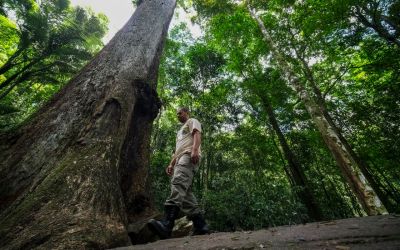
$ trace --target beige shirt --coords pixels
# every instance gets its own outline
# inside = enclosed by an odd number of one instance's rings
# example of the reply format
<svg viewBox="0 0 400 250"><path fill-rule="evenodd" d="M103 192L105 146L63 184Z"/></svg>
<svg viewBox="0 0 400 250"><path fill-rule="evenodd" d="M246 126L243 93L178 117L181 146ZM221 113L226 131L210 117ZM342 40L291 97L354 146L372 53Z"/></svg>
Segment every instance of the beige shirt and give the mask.
<svg viewBox="0 0 400 250"><path fill-rule="evenodd" d="M178 160L183 154L187 153L191 153L194 140L193 137L193 131L196 130L200 132L201 133L202 132L200 123L197 119L191 118L184 123L180 129L177 134L176 141L176 147L174 157ZM199 146L199 153L201 156L201 146Z"/></svg>

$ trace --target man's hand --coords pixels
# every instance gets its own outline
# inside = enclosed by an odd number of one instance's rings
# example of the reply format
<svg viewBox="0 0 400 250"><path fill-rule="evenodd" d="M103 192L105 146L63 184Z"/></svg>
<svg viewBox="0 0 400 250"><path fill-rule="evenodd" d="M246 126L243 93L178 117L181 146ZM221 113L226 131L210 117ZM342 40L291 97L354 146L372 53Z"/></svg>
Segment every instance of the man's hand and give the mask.
<svg viewBox="0 0 400 250"><path fill-rule="evenodd" d="M197 164L199 161L200 157L199 153L199 149L201 142L201 136L200 132L196 129L194 129L193 134L193 144L191 152L191 160L193 164Z"/></svg>
<svg viewBox="0 0 400 250"><path fill-rule="evenodd" d="M173 174L174 166L172 165L168 165L168 168L167 166L166 171L167 175L172 176Z"/></svg>
<svg viewBox="0 0 400 250"><path fill-rule="evenodd" d="M200 156L199 155L199 150L197 149L192 149L191 156L191 160L193 164L197 164L199 161Z"/></svg>

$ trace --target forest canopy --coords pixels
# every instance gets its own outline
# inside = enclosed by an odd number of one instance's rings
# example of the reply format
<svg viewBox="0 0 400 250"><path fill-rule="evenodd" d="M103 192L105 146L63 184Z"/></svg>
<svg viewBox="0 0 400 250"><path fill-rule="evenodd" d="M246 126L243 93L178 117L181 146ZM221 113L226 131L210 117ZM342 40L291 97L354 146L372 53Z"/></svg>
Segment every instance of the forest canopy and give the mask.
<svg viewBox="0 0 400 250"><path fill-rule="evenodd" d="M80 7L71 7L69 0L49 1L41 1L27 0L21 1L5 0L0 2L0 35L1 39L0 54L0 130L12 129L28 118L78 72L93 55L103 47L102 38L107 33L107 17L102 14L96 14L89 9L84 9Z"/></svg>
<svg viewBox="0 0 400 250"><path fill-rule="evenodd" d="M376 202L379 212L399 212L400 115L400 58L398 1L202 1L192 1L197 14L193 20L203 28L204 36L196 39L190 36L187 25L176 26L170 31L159 75L158 91L165 107L156 121L153 133L151 167L155 197L160 209L163 201L168 194L168 180L164 175L163 170L174 148L174 136L178 126L175 116L175 109L181 106L189 106L193 115L203 123L203 156L199 175L195 182L196 190L213 228L220 230L251 229L323 219L332 219L366 215L365 210L332 154L313 114L308 111L311 100L317 106L322 106L325 116L338 131L361 164L354 164L354 173L362 177L365 184L372 183L383 205ZM262 22L270 39L266 42L265 35L254 15ZM298 81L305 91L299 94L294 82ZM309 94L309 101L301 98L304 93Z"/></svg>
<svg viewBox="0 0 400 250"><path fill-rule="evenodd" d="M163 106L153 125L150 172L154 200L160 211L169 189L169 181L164 171L174 149L175 134L179 126L175 113L178 107L187 106L203 126L201 168L193 186L212 228L217 230L256 229L275 225L292 224L325 219L334 219L400 211L400 2L392 0L376 1L355 0L309 1L260 0L256 1L194 0L180 2L180 8L196 13L192 20L203 29L203 35L197 39L191 36L187 24L181 23L170 28L159 71L157 90ZM0 6L0 130L9 131L29 121L30 117L69 81L103 46L101 40L107 30L107 17L79 7L71 7L69 1L2 0Z"/></svg>

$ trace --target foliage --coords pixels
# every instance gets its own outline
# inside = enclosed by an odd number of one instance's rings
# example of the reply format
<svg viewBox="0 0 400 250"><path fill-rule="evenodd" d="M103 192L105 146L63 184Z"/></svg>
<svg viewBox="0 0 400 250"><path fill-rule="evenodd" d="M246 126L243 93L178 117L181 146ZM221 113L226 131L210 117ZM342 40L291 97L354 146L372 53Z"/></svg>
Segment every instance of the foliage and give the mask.
<svg viewBox="0 0 400 250"><path fill-rule="evenodd" d="M216 230L221 231L252 230L279 225L297 224L306 221L304 208L301 203L295 200L284 180L271 176L264 180L270 184L259 188L254 188L254 178L261 178L258 174L241 169L232 174L228 174L216 178L211 185L210 189L206 191L203 197L203 202L206 209L206 217L210 222L210 226Z"/></svg>
<svg viewBox="0 0 400 250"><path fill-rule="evenodd" d="M203 156L199 174L194 182L195 191L206 213L206 217L215 230L251 229L310 221L303 201L296 195L301 186L294 185L288 173L288 162L283 155L280 143L268 117L264 101L268 99L284 137L299 163L309 186L326 219L345 218L364 214L354 195L349 189L329 151L301 102L290 87L282 78L282 73L270 56L270 49L264 41L258 27L240 1L191 1L198 15L195 19L205 30L205 36L196 40L188 36L186 25L180 25L171 30L160 69L159 82L159 92L165 106L158 120L153 137L153 156L151 170L154 181L155 199L160 209L168 193L169 183L164 171L174 147L174 134L179 127L173 110L182 105L189 106L205 128L203 135ZM278 48L312 94L318 88L328 110L340 130L360 157L366 161L373 176L391 202L399 207L400 184L398 147L399 143L399 71L399 46L381 30L374 29L361 20L360 13L373 21L369 16L371 8L377 10L382 21L391 24L382 26L393 37L397 36L396 16L392 14L397 5L394 1L383 1L377 6L368 1L277 1L249 1L258 12L277 43ZM392 211L396 211L396 207L386 207Z"/></svg>
<svg viewBox="0 0 400 250"><path fill-rule="evenodd" d="M161 209L171 187L165 169L174 150L175 134L179 127L174 110L181 106L187 106L202 124L202 158L199 172L194 182L194 191L206 213L207 220L215 230L246 230L285 224L304 223L313 219L307 209L306 202L299 194L308 187L326 220L365 215L347 184L304 105L284 77L285 73L271 54L272 48L265 41L259 26L250 15L245 3L250 3L276 42L276 48L313 98L324 104L332 119L359 157L369 166L368 170L391 205L386 207L391 212L400 212L400 127L400 89L399 2L395 1L334 0L330 1L256 0L249 1L211 0L178 1L177 2L188 11L193 8L198 14L194 19L204 30L204 37L193 39L187 25L180 23L171 29L165 47L158 78L158 92L163 104L162 112L155 121L152 138L152 154L150 170L153 196L156 206ZM82 9L69 7L68 1L7 1L0 2L0 33L2 40L0 44L0 95L7 92L8 87L16 84L0 101L0 129L7 129L17 125L35 111L59 89L102 45L100 40L105 31L106 17ZM287 155L283 149L282 137L298 163L305 182L304 186L295 183ZM275 117L278 128L273 126L271 116ZM10 19L11 13L15 14L16 20Z"/></svg>
<svg viewBox="0 0 400 250"><path fill-rule="evenodd" d="M2 8L6 16L1 16L0 20L2 41L0 45L0 105L2 109L0 120L0 130L8 129L17 125L35 111L70 79L103 45L101 39L106 33L107 18L103 14L96 15L90 10L86 10L79 7L71 8L67 0L53 1L18 1L8 0L2 2Z"/></svg>

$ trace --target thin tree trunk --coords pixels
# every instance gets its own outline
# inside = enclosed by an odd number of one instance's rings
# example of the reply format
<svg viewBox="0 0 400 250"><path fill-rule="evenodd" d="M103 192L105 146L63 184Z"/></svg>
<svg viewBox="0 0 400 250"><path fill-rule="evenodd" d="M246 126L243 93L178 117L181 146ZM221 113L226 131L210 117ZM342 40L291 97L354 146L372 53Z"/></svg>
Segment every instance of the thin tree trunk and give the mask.
<svg viewBox="0 0 400 250"><path fill-rule="evenodd" d="M376 196L372 190L367 189L363 182L360 179L357 172L354 168L354 159L352 159L351 155L343 145L339 136L324 115L322 111L315 101L311 97L297 77L294 71L284 58L280 51L276 48L273 40L269 34L262 21L253 11L249 5L247 5L250 14L257 23L263 35L264 40L269 46L273 56L284 73L284 76L297 93L299 97L303 102L308 112L315 124L327 146L328 147L347 182L358 199L365 211L369 215L377 215L379 212L375 205L374 197Z"/></svg>
<svg viewBox="0 0 400 250"><path fill-rule="evenodd" d="M343 206L344 207L349 205L343 200L343 196L338 192L336 185L328 178L325 178L325 176L321 171L319 167L315 167L318 173L318 177L321 181L324 192L326 198L329 202L328 206L331 210L331 212L336 216L333 218L339 218L337 217L345 218L350 216L346 213L344 213L342 209L338 209L338 204ZM332 199L332 194L333 193L329 194L325 184L326 183L325 179L327 179L327 181L329 185L332 189L334 193L336 196L336 201Z"/></svg>
<svg viewBox="0 0 400 250"><path fill-rule="evenodd" d="M15 79L15 78L10 82L13 82L7 89L0 93L0 100L4 98L6 96L19 84L23 82L28 79L31 75L31 72L27 72L23 74Z"/></svg>
<svg viewBox="0 0 400 250"><path fill-rule="evenodd" d="M10 84L15 86L16 85L20 82L16 83L15 84L15 80L22 74L26 74L26 71L31 67L39 61L36 60L34 61L32 61L26 65L20 70L9 77L3 82L0 85L0 90L10 85ZM13 82L14 80L14 84Z"/></svg>
<svg viewBox="0 0 400 250"><path fill-rule="evenodd" d="M95 58L74 78L25 126L12 135L1 135L0 140L0 247L6 249L29 249L39 247L43 249L59 249L108 248L130 244L126 227L128 223L144 217L153 211L148 192L148 179L149 147L152 122L157 115L160 105L156 92L157 74L160 57L170 21L175 7L175 0L154 0L143 2L125 26Z"/></svg>
<svg viewBox="0 0 400 250"><path fill-rule="evenodd" d="M331 197L331 194L329 194L325 185L325 180L324 176L321 171L319 167L316 167L316 171L318 172L318 177L316 177L320 180L322 188L323 188L324 194L328 202L328 207L330 208L337 204L334 203ZM336 213L337 209L332 209L331 211L335 214L335 218L337 218ZM339 195L338 197L340 197Z"/></svg>
<svg viewBox="0 0 400 250"><path fill-rule="evenodd" d="M354 162L352 164L356 166L361 170L360 177L361 179L366 178L368 182L376 193L376 198L380 200L388 210L390 212L394 212L397 205L390 201L389 196L393 196L392 195L384 191L381 183L372 175L370 171L370 167L357 155L339 129L336 125L326 107L325 99L322 94L315 81L313 73L309 67L306 61L296 52L298 58L302 63L305 75L313 90L316 101L330 125L338 136L340 141L349 153L351 157ZM380 210L385 210L384 208L380 208Z"/></svg>
<svg viewBox="0 0 400 250"><path fill-rule="evenodd" d="M400 41L396 36L392 35L386 31L384 27L379 23L379 19L377 23L376 20L369 21L366 16L362 13L359 7L356 7L355 13L354 13L356 17L365 27L372 28L378 35L384 39L389 43L392 43L396 45L400 48Z"/></svg>
<svg viewBox="0 0 400 250"><path fill-rule="evenodd" d="M212 176L211 169L212 169L211 167L213 163L214 155L214 151L210 150L209 151L207 165L206 169L207 173L207 179L205 187L205 191L208 191L208 187L210 186Z"/></svg>
<svg viewBox="0 0 400 250"><path fill-rule="evenodd" d="M17 64L19 63L17 63L12 62L28 47L21 47L9 58L8 58L7 62L3 64L0 68L0 75L4 74L5 73Z"/></svg>
<svg viewBox="0 0 400 250"><path fill-rule="evenodd" d="M324 218L322 214L321 210L309 186L308 181L302 169L301 165L292 151L289 146L279 126L272 107L267 97L259 95L260 98L267 113L270 122L277 136L283 151L285 158L288 163L291 175L294 182L301 190L297 190L297 193L306 206L309 215L312 220L321 220Z"/></svg>
<svg viewBox="0 0 400 250"><path fill-rule="evenodd" d="M279 157L281 161L285 172L289 182L290 186L293 187L295 186L295 180L294 182L293 177L289 170L289 168L286 164L286 162L283 156L281 151L282 151L276 143L274 138L272 138L273 145L274 145L279 155Z"/></svg>

